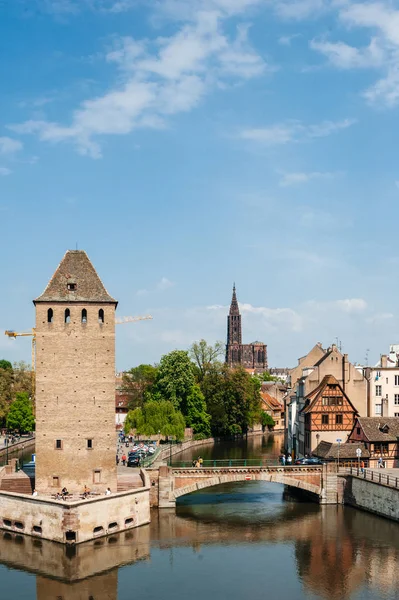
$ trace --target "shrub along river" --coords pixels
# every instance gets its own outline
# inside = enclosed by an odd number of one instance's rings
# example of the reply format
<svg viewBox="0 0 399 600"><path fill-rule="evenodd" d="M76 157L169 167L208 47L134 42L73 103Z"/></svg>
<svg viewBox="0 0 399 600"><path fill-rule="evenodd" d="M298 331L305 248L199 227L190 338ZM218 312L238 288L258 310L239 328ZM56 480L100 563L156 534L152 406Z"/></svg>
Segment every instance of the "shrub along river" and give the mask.
<svg viewBox="0 0 399 600"><path fill-rule="evenodd" d="M302 600L326 599L337 600L391 600L399 598L399 524L347 507L328 506L324 507L291 496L289 489L279 484L260 482L245 482L220 486L198 492L183 498L175 511L153 511L151 525L72 548L0 532L0 600L143 600L239 600L243 599ZM180 460L191 460L200 454L204 459L277 457L281 447L281 437L273 434L231 444L227 443L199 449L181 456Z"/></svg>

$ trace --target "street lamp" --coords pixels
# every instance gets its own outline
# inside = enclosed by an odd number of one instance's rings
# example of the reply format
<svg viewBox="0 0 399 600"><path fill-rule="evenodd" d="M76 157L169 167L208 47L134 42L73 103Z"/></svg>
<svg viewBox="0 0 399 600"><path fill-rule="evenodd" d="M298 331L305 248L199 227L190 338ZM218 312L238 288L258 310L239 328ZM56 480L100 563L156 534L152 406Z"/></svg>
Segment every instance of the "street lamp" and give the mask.
<svg viewBox="0 0 399 600"><path fill-rule="evenodd" d="M170 457L169 466L172 466L172 449L173 437L175 436L169 436L171 441L170 442Z"/></svg>

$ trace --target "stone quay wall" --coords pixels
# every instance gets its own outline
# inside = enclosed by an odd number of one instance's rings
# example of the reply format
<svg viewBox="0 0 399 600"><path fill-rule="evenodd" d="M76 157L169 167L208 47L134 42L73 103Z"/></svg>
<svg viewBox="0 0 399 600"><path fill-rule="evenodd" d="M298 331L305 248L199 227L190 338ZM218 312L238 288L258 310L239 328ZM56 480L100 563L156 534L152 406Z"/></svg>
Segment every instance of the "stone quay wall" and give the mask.
<svg viewBox="0 0 399 600"><path fill-rule="evenodd" d="M399 489L374 481L350 475L346 475L343 479L344 480L343 491L343 498L344 504L350 505L384 517L399 521Z"/></svg>
<svg viewBox="0 0 399 600"><path fill-rule="evenodd" d="M10 492L0 491L0 528L15 533L19 533L62 543L80 543L97 538L144 525L150 523L150 507L149 496L150 480L145 472L141 471L143 487L105 496L105 495L72 502L59 501L44 497L34 497Z"/></svg>

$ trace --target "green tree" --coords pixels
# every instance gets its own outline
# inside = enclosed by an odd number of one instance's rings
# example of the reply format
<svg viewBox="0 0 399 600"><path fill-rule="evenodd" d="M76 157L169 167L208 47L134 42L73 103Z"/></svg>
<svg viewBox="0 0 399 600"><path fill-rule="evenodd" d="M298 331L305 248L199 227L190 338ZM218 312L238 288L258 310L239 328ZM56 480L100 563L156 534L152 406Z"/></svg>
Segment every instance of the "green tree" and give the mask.
<svg viewBox="0 0 399 600"><path fill-rule="evenodd" d="M243 434L256 422L260 420L261 405L260 388L260 383L249 375L243 368L229 369L226 364L215 363L205 376L201 385L201 389L205 397L208 412L211 416L211 427L213 435L220 436Z"/></svg>
<svg viewBox="0 0 399 600"><path fill-rule="evenodd" d="M12 363L7 360L3 359L1 359L0 362L0 369L12 371L13 367L12 368Z"/></svg>
<svg viewBox="0 0 399 600"><path fill-rule="evenodd" d="M172 436L179 441L184 440L185 421L182 413L175 408L172 402L163 400L164 401L147 401L142 408L138 408L128 413L125 422L124 430L127 435L130 431L135 430L138 435L156 435L160 432L164 436Z"/></svg>
<svg viewBox="0 0 399 600"><path fill-rule="evenodd" d="M207 409L204 396L199 386L195 385L187 399L187 408L186 421L187 425L193 429L195 439L205 439L211 437L211 430L210 426L211 416L207 413Z"/></svg>
<svg viewBox="0 0 399 600"><path fill-rule="evenodd" d="M187 351L175 350L162 357L159 366L155 383L152 392L152 397L155 399L167 400L173 403L174 407L185 415L187 415L187 406L188 398L195 384L195 379L193 369L193 365L191 362Z"/></svg>
<svg viewBox="0 0 399 600"><path fill-rule="evenodd" d="M26 392L21 392L16 394L16 398L11 405L7 417L7 427L12 430L17 430L22 433L31 432L34 428L35 422L33 412L33 404Z"/></svg>
<svg viewBox="0 0 399 600"><path fill-rule="evenodd" d="M13 370L8 368L0 368L0 423L5 425L5 420L7 416L13 397Z"/></svg>
<svg viewBox="0 0 399 600"><path fill-rule="evenodd" d="M270 429L274 427L275 426L275 422L271 415L268 413L262 410L261 421L263 427L267 427Z"/></svg>
<svg viewBox="0 0 399 600"><path fill-rule="evenodd" d="M203 338L199 341L193 343L189 350L189 355L196 366L198 373L198 380L201 381L209 370L212 364L213 364L217 361L219 356L223 354L225 346L221 341L216 342L213 346L208 344Z"/></svg>
<svg viewBox="0 0 399 600"><path fill-rule="evenodd" d="M128 397L128 408L132 410L137 407L142 407L145 401L150 399L151 389L156 379L157 373L157 367L146 364L142 364L137 367L131 369L123 374L123 391Z"/></svg>

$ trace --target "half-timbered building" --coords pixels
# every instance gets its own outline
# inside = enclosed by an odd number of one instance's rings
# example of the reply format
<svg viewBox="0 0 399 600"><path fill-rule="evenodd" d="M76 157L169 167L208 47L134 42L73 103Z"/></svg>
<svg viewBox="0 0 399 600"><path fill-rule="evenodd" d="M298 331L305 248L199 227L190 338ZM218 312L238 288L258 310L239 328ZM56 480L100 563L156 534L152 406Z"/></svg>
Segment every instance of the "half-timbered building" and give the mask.
<svg viewBox="0 0 399 600"><path fill-rule="evenodd" d="M385 467L393 468L399 466L399 418L395 417L356 417L352 430L349 436L348 441L353 443L361 441L370 452L369 466L374 467L378 466L379 459L382 458Z"/></svg>
<svg viewBox="0 0 399 600"><path fill-rule="evenodd" d="M301 411L301 417L304 421L305 441L304 454L311 454L320 441L335 442L339 439L345 442L352 430L355 418L358 414L354 406L338 381L333 375L326 375L317 388L316 388L305 397L305 404Z"/></svg>

